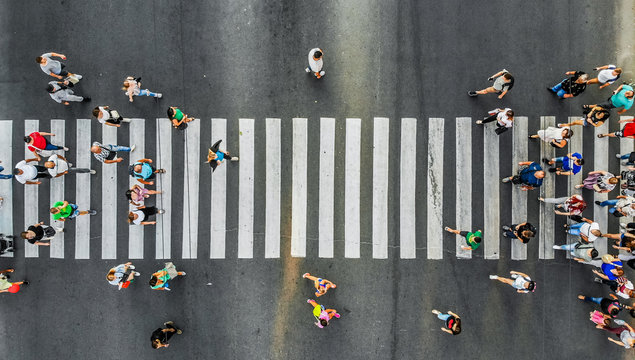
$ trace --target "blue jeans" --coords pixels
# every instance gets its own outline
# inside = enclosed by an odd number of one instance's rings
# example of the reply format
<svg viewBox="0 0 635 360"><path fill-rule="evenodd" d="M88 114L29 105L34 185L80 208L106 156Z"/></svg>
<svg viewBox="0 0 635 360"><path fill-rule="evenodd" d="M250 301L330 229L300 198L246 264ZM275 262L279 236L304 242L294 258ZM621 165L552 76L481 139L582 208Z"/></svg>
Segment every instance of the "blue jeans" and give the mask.
<svg viewBox="0 0 635 360"><path fill-rule="evenodd" d="M585 295L584 301L587 302L591 302L595 303L599 305L601 305L602 297L586 297Z"/></svg>
<svg viewBox="0 0 635 360"><path fill-rule="evenodd" d="M12 175L10 175L0 174L0 179L10 179L14 176ZM0 166L0 171L1 173L4 169L4 167Z"/></svg>
<svg viewBox="0 0 635 360"><path fill-rule="evenodd" d="M450 314L446 314L440 313L436 316L441 320L445 321L451 316Z"/></svg>
<svg viewBox="0 0 635 360"><path fill-rule="evenodd" d="M616 205L618 201L617 199L612 199L614 200L606 200L600 203L599 205L603 207L607 206L611 206L609 210L609 213L613 214L616 210L615 205Z"/></svg>
<svg viewBox="0 0 635 360"><path fill-rule="evenodd" d="M564 162L566 158L567 157L562 156L564 157L557 157L554 159L556 163L562 163L560 164L564 163Z"/></svg>
<svg viewBox="0 0 635 360"><path fill-rule="evenodd" d="M622 160L628 160L630 158L630 154L624 154L626 155L621 155L620 158ZM626 164L629 165L635 165L634 163L630 162L627 161Z"/></svg>
<svg viewBox="0 0 635 360"><path fill-rule="evenodd" d="M124 146L107 144L108 145L102 145L107 148L108 148L108 150L116 152L121 151L126 152L130 152L132 148Z"/></svg>
<svg viewBox="0 0 635 360"><path fill-rule="evenodd" d="M568 79L565 79L560 83L551 88L551 90L557 94L559 98L564 98L564 96L566 93L566 91L562 89L562 83Z"/></svg>
<svg viewBox="0 0 635 360"><path fill-rule="evenodd" d="M584 222L580 223L578 223L570 225L568 232L570 235L579 236L580 234L580 228L586 223Z"/></svg>
<svg viewBox="0 0 635 360"><path fill-rule="evenodd" d="M574 243L570 244L560 245L560 249L569 251L572 256L574 255L574 250L577 243Z"/></svg>
<svg viewBox="0 0 635 360"><path fill-rule="evenodd" d="M63 146L59 146L51 144L46 138L46 146L44 150L59 150L63 149Z"/></svg>
<svg viewBox="0 0 635 360"><path fill-rule="evenodd" d="M154 93L148 90L149 89L143 89L145 90L140 90L140 92L138 96L150 96L157 97L157 93Z"/></svg>

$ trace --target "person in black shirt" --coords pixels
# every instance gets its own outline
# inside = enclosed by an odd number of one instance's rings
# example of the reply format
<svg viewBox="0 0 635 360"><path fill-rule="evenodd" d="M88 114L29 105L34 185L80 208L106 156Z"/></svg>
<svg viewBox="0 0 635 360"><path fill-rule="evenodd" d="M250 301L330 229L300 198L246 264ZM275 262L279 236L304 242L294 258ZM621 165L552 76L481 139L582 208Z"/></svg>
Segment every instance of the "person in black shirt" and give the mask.
<svg viewBox="0 0 635 360"><path fill-rule="evenodd" d="M586 88L588 78L587 74L581 71L569 71L564 74L572 76L565 79L558 84L552 87L547 87L547 89L555 93L560 99L574 97L582 93Z"/></svg>
<svg viewBox="0 0 635 360"><path fill-rule="evenodd" d="M510 226L501 226L505 237L512 239L518 239L524 244L528 243L530 239L534 237L536 233L536 228L531 224L527 222L520 224L513 224Z"/></svg>
<svg viewBox="0 0 635 360"><path fill-rule="evenodd" d="M42 222L29 226L29 228L21 233L21 237L29 242L29 243L40 246L50 246L50 240L53 239L56 234L56 229L50 226L46 225ZM58 231L63 231L63 229L58 229Z"/></svg>
<svg viewBox="0 0 635 360"><path fill-rule="evenodd" d="M157 349L169 346L169 341L174 334L182 334L182 330L175 327L173 321L169 321L164 323L165 329L159 328L155 330L152 334L151 338L152 348Z"/></svg>

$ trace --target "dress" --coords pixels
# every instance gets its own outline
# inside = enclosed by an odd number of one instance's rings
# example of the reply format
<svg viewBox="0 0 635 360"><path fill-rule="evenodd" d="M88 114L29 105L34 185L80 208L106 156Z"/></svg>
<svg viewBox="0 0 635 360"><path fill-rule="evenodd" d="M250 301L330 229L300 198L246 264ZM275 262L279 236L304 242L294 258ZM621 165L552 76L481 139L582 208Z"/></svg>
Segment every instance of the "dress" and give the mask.
<svg viewBox="0 0 635 360"><path fill-rule="evenodd" d="M132 200L136 202L143 202L145 198L145 194L146 196L149 192L149 190L141 187L137 187L133 192L134 195L131 195Z"/></svg>
<svg viewBox="0 0 635 360"><path fill-rule="evenodd" d="M564 129L568 129L568 127L556 128L558 127L548 127L547 129L543 130L539 130L537 133L541 140L545 141L546 142L550 142L553 140L561 141L563 138L562 133Z"/></svg>

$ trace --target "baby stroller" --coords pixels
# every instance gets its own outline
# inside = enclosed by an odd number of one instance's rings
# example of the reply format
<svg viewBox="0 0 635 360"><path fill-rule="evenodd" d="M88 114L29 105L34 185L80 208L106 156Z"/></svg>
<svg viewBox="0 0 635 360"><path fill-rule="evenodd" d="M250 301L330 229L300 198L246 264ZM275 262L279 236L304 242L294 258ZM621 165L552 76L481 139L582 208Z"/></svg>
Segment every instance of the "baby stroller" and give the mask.
<svg viewBox="0 0 635 360"><path fill-rule="evenodd" d="M8 252L14 252L15 248L14 247L14 236L12 235L7 235L0 233L0 255L4 254Z"/></svg>

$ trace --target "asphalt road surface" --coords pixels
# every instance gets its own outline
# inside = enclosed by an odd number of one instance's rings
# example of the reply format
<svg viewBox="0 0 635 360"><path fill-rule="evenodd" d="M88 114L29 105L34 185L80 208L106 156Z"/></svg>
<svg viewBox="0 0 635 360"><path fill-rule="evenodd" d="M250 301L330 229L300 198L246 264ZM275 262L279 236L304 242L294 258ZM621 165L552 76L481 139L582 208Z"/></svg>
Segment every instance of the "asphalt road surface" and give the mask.
<svg viewBox="0 0 635 360"><path fill-rule="evenodd" d="M319 162L319 117L335 117L335 181L344 180L345 119L361 118L361 257L344 257L344 186L335 187L335 255L331 259L318 257L319 166L307 166L307 248L305 257L290 257L293 143L284 140L281 147L281 249L279 258L263 257L265 185L259 180L269 164L265 154L256 154L254 194L254 257L238 258L238 167L228 166L226 258L210 260L209 231L216 204L210 203L210 176L207 164L200 167L199 248L197 259L183 259L180 236L186 225L177 215L172 223L173 261L189 275L173 281L171 292L149 291L145 277L161 268L163 260L154 258L154 232L146 230L146 256L133 262L144 276L127 290L118 291L103 279L110 267L127 260L127 224L117 226L117 259L100 258L101 219L92 218L90 259L74 259L72 230L67 234L63 260L48 257L49 249L41 248L39 257L27 258L21 245L14 258L0 258L0 267L16 267L15 279L28 278L32 283L18 294L0 296L0 350L3 359L211 359L530 359L633 358L632 352L608 342L607 333L594 329L587 316L593 307L577 300L575 295L606 296L608 289L592 282L591 268L571 262L561 252L552 260L538 260L538 241L529 244L527 260L511 261L509 242L501 242L500 259L486 261L478 250L470 261L454 256L454 237L444 236L442 260L426 258L428 118L480 117L494 107L507 106L529 119L530 133L540 128L539 116L555 116L559 121L581 114L580 105L605 99L609 91L593 87L577 98L561 102L543 88L561 81L562 73L616 62L625 68L624 81L634 77L630 50L620 44L632 32L622 19L633 19L632 2L568 1L288 1L13 1L0 4L0 119L13 120L14 153L3 164L23 159L24 119L39 119L42 130L49 129L50 119L66 119L67 146L75 147L76 119L88 119L93 106L105 104L145 121L145 154L157 154L155 118L164 118L168 105L178 106L201 119L201 135L210 133L210 118L227 118L228 144L239 144L239 118L255 118L255 145L260 149L265 141L265 118L281 118L282 139L292 139L294 117L308 118L308 165ZM417 146L422 149L417 158L417 258L401 259L399 251L399 154L401 118L417 118ZM387 218L388 256L384 259L373 258L373 117L390 118ZM48 80L32 59L48 50L68 55L67 65L84 76L76 91L92 97L92 103L63 106L52 101L44 91ZM339 285L319 300L343 314L326 329L315 328L307 300L313 293L311 284L300 276L305 272L323 276ZM482 225L485 182L480 174L483 162L483 129L472 127L472 153L473 223ZM486 86L486 78L504 67L515 75L516 85L503 101L490 97L469 98L466 91ZM512 269L526 273L539 283L536 293L523 295L502 284L488 281L487 274L504 274ZM142 99L129 103L119 87L126 75L143 76L144 87L163 92L162 100ZM445 197L454 197L454 134L461 131L451 123L445 127ZM151 350L150 332L169 319L185 330L167 349ZM463 333L454 337L440 331L441 323L429 310L452 310L463 317ZM318 46L324 49L326 76L317 82L304 72L308 50ZM24 208L24 187L13 181L13 229L1 229L5 233L22 231ZM183 134L173 133L173 173L181 177L184 170ZM500 175L512 173L511 136L500 139ZM500 186L501 224L510 223L511 189ZM183 214L184 184L174 181L171 214ZM127 205L121 194L129 186L124 165L120 166L116 185L121 209ZM90 190L93 204L102 204L101 173L97 174ZM48 189L40 186L39 216L47 219ZM594 134L584 129L584 153L592 159ZM459 203L443 207L443 221L453 222ZM529 197L529 218L537 221L538 204ZM102 129L93 122L91 139L101 139ZM537 161L540 147L531 142L528 153ZM64 191L75 194L75 179L68 179ZM558 179L557 192L567 191L567 180ZM129 139L128 129L121 127L118 140ZM207 134L200 139L202 150L212 140ZM619 152L618 141L613 141L609 153ZM617 221L611 218L607 225L616 233ZM610 130L620 128L613 118ZM620 317L635 324L627 313ZM590 159L585 170L594 169ZM555 243L567 241L562 234ZM617 162L608 169L618 171Z"/></svg>

